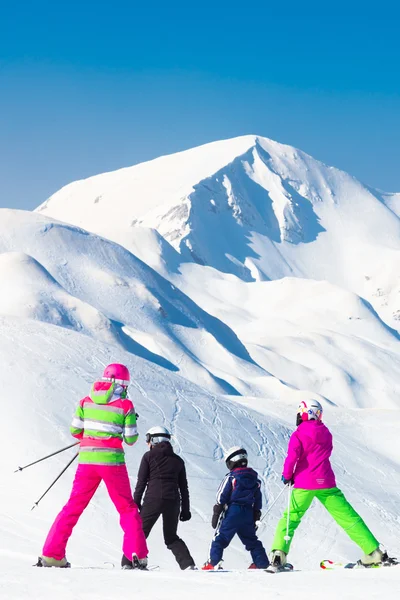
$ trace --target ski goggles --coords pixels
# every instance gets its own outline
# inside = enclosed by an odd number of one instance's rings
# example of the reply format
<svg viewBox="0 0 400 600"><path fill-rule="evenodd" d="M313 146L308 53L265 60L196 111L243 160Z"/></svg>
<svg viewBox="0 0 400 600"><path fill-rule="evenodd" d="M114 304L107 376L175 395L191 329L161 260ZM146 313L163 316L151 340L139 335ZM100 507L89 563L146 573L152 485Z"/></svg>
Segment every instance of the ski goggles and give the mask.
<svg viewBox="0 0 400 600"><path fill-rule="evenodd" d="M130 383L130 381L128 380L124 380L120 379L103 377L101 381L116 383L121 385L125 387L128 387Z"/></svg>
<svg viewBox="0 0 400 600"><path fill-rule="evenodd" d="M146 433L145 439L146 443L150 443L153 438L160 437L165 438L169 440L171 439L171 435L166 433L160 432L158 433L151 433L153 434Z"/></svg>

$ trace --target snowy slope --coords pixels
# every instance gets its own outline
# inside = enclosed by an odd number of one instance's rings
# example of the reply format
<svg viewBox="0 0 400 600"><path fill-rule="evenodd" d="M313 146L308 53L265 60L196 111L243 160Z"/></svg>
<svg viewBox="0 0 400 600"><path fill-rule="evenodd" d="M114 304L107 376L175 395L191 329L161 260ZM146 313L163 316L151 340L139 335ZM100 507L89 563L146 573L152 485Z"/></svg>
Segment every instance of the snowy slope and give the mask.
<svg viewBox="0 0 400 600"><path fill-rule="evenodd" d="M181 375L216 392L273 397L281 397L289 389L310 390L341 406L393 407L400 404L400 358L397 335L382 322L369 305L356 296L326 282L315 282L288 278L274 282L247 283L233 276L191 263L180 266L178 273L174 269L175 252L172 248L163 267L165 278L121 246L76 227L60 223L36 213L2 210L0 229L0 272L4 280L10 281L7 292L0 301L0 314L32 318L82 332L97 340L116 344L121 348ZM152 234L153 245L158 245L158 234Z"/></svg>
<svg viewBox="0 0 400 600"><path fill-rule="evenodd" d="M73 453L73 449L21 473L12 473L15 468L68 443L68 425L77 400L88 392L91 382L101 371L102 365L114 359L126 362L134 375L132 394L139 416L140 433L155 423L165 424L173 432L176 450L186 459L191 492L193 519L182 527L182 535L188 539L197 562L204 560L212 532L209 521L218 482L226 471L222 458L224 450L234 444L243 443L248 449L252 464L259 472L264 484L264 499L271 501L281 489L280 474L288 437L293 429L294 407L299 398L308 397L295 391L278 401L219 396L206 391L171 372L122 351L114 345L96 342L88 336L63 328L30 320L3 317L0 322L2 334L0 360L5 373L18 374L18 385L12 375L3 380L3 398L14 398L7 405L7 421L18 425L21 434L16 441L15 428L9 427L3 433L3 445L14 450L1 462L0 521L1 550L8 556L19 555L26 560L39 551L47 528L66 498L73 474L72 468L31 514L30 508ZM397 441L400 411L340 410L326 406L325 420L336 436L333 461L339 484L385 545L394 552L399 550L400 523L398 517L400 477ZM117 517L105 493L101 491L83 517L69 545L69 556L75 564L93 565L105 560L118 561L121 537ZM359 551L317 505L306 517L293 546L293 560L303 568L317 568L319 559L324 556L353 559L358 557ZM159 542L160 529L152 535L152 560L169 568L176 568L172 558ZM272 540L273 528L286 501L283 497L269 515L260 533L268 548ZM141 442L127 451L128 465L134 480L140 457L145 448L142 435ZM230 565L238 567L249 560L245 551L236 542L226 559Z"/></svg>
<svg viewBox="0 0 400 600"><path fill-rule="evenodd" d="M343 571L335 573L321 572L292 573L288 575L271 576L264 573L229 573L217 574L168 572L136 573L96 570L91 571L78 569L46 572L25 567L16 568L12 562L5 561L6 573L2 583L0 580L0 593L9 600L19 600L29 594L31 598L43 600L53 600L56 591L58 600L79 600L84 599L109 600L134 595L138 597L148 597L154 600L173 600L189 597L193 600L204 600L204 597L221 600L239 600L244 597L259 597L278 598L284 600L318 600L322 597L326 600L352 600L363 597L372 600L388 599L393 600L397 597L400 587L400 576L399 569L373 570L366 572Z"/></svg>
<svg viewBox="0 0 400 600"><path fill-rule="evenodd" d="M65 328L30 320L3 317L0 321L2 336L0 359L5 373L19 373L18 386L11 375L3 381L3 396L14 400L7 404L7 421L18 424L18 439L14 427L3 430L3 445L14 450L0 464L0 552L1 556L0 589L7 598L25 598L28 589L30 597L48 599L56 586L61 600L76 598L113 598L118 593L145 592L155 598L184 598L188 593L216 597L237 597L244 589L255 594L270 590L290 599L296 589L297 598L317 598L315 585L310 591L310 577L319 583L318 592L347 594L362 589L388 591L400 581L396 573L337 574L314 573L321 558L330 557L346 560L358 559L359 551L319 506L313 507L296 536L291 557L298 567L309 572L294 575L295 579L265 581L260 574L232 575L217 581L203 580L214 575L179 573L170 553L163 546L160 526L156 527L149 540L151 561L163 569L143 580L144 575L104 571L41 571L30 568L53 518L66 499L73 475L72 467L32 513L30 508L73 454L73 450L19 473L12 473L13 469L68 443L68 424L77 398L85 394L104 363L116 359L127 362L134 375L132 394L138 412L141 435L153 423L163 423L173 430L175 448L187 462L193 519L179 528L199 565L205 560L212 531L209 522L216 488L225 471L221 453L232 444L245 443L252 463L264 480L264 500L271 501L281 489L279 478L286 444L293 427L293 409L298 395L277 401L217 396L158 366L120 351L115 345L95 342L90 337ZM400 477L397 447L399 411L351 411L326 408L325 419L337 437L333 461L339 484L382 541L394 554L399 551L400 524L398 520ZM121 538L117 517L104 489L100 489L75 530L68 547L68 556L75 566L102 566L104 561L119 563ZM268 548L271 544L273 529L285 503L283 496L266 519L259 535ZM227 566L239 568L247 565L249 557L236 540L225 556ZM145 449L142 436L140 442L126 453L133 484L141 454Z"/></svg>
<svg viewBox="0 0 400 600"><path fill-rule="evenodd" d="M257 364L283 383L299 390L311 390L339 406L380 407L385 408L398 407L400 371L398 334L382 321L368 302L351 293L325 281L304 280L297 278L286 278L275 281L246 283L231 275L227 276L212 269L195 265L182 265L180 275L172 275L171 280L200 305L225 322L235 331ZM268 397L281 397L284 391L265 385Z"/></svg>
<svg viewBox="0 0 400 600"><path fill-rule="evenodd" d="M240 376L234 379L239 391L228 382L233 372L256 377L265 375L264 370L256 365L234 332L223 322L207 313L162 277L121 246L78 228L66 225L34 213L5 210L0 211L0 252L4 253L0 262L0 272L5 281L10 281L9 288L0 303L0 313L33 318L82 331L102 341L114 341L122 348L184 375L217 391L237 393L247 390L247 382L241 382ZM213 354L213 358L203 352L204 344Z"/></svg>

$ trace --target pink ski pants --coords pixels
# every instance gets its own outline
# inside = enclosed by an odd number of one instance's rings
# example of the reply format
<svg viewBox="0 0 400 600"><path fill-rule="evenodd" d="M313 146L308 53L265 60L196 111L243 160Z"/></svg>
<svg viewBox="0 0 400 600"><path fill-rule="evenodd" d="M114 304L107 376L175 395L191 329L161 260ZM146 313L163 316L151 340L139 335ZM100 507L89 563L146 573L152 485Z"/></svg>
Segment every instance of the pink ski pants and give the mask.
<svg viewBox="0 0 400 600"><path fill-rule="evenodd" d="M102 479L107 488L110 497L120 515L120 524L124 532L123 547L123 552L129 560L134 552L139 559L147 556L148 552L139 512L137 506L133 500L126 465L112 466L80 464L77 469L70 497L67 503L56 518L49 532L43 548L43 556L51 557L60 561L66 554L66 545L74 527L96 491Z"/></svg>

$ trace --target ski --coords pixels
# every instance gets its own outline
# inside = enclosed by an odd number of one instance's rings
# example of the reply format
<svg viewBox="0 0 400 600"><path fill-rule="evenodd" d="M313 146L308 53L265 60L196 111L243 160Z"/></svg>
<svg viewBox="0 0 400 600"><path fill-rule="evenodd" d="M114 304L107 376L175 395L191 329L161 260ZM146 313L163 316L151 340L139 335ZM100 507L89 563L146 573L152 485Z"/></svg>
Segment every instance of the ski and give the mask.
<svg viewBox="0 0 400 600"><path fill-rule="evenodd" d="M116 568L116 566L113 562L105 561L104 563L96 565L90 565L86 566L78 565L72 565L68 562L66 567L57 567L60 568L69 568L81 570L112 570ZM160 567L157 565L148 565L146 569L126 569L132 571L153 571L160 570ZM38 566L42 567L44 566L39 560L38 564L32 565L36 567ZM49 567L52 568L58 568L56 567Z"/></svg>
<svg viewBox="0 0 400 600"><path fill-rule="evenodd" d="M230 573L234 572L233 570L225 569L205 569L207 570L199 569L203 572L214 573Z"/></svg>
<svg viewBox="0 0 400 600"><path fill-rule="evenodd" d="M270 565L266 570L266 572L273 573L286 573L295 571L294 567L291 563L287 563L284 565L280 566Z"/></svg>
<svg viewBox="0 0 400 600"><path fill-rule="evenodd" d="M369 565L370 566L363 565L360 561L354 562L344 563L332 561L328 559L321 561L320 566L323 570L331 570L331 571L339 569L363 569L380 568L384 568L396 566L400 565L400 563L396 559L392 558L382 563Z"/></svg>
<svg viewBox="0 0 400 600"><path fill-rule="evenodd" d="M103 565L83 566L77 565L72 567L72 569L87 570L111 570L115 568L115 565L112 563L106 563ZM157 571L161 568L157 565L151 565L144 569L119 569L122 570L126 570L130 572L136 572ZM111 566L107 566L107 564L110 565Z"/></svg>
<svg viewBox="0 0 400 600"><path fill-rule="evenodd" d="M241 574L245 573L256 572L260 573L260 572L272 574L285 573L297 571L292 565L288 563L288 564L283 567L275 568L277 567L268 567L265 569L248 569L244 570L240 569L212 569L206 570L203 572L218 573L241 573Z"/></svg>
<svg viewBox="0 0 400 600"><path fill-rule="evenodd" d="M71 567L72 569L91 570L99 570L97 569L104 570L111 570L115 568L115 564L111 562L104 562L103 564L97 565L82 566L78 565L74 565Z"/></svg>

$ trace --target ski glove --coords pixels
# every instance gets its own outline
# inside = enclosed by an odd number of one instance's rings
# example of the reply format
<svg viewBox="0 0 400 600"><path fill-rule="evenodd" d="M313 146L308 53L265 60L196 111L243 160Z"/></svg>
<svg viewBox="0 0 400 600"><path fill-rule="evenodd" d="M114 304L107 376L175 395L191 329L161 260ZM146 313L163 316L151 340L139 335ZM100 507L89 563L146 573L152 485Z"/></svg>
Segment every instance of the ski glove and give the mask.
<svg viewBox="0 0 400 600"><path fill-rule="evenodd" d="M191 514L190 510L182 510L179 517L180 521L185 522L185 521L189 521L191 518Z"/></svg>
<svg viewBox="0 0 400 600"><path fill-rule="evenodd" d="M289 479L285 478L282 474L282 479L281 477L282 482L286 485L288 484L292 485L294 484L294 480L293 476Z"/></svg>
<svg viewBox="0 0 400 600"><path fill-rule="evenodd" d="M255 523L261 519L261 514L262 516L261 510L255 509L253 511L253 518Z"/></svg>
<svg viewBox="0 0 400 600"><path fill-rule="evenodd" d="M213 508L213 514L211 522L213 530L214 529L216 529L221 514L224 509L224 505L220 504L215 504Z"/></svg>

